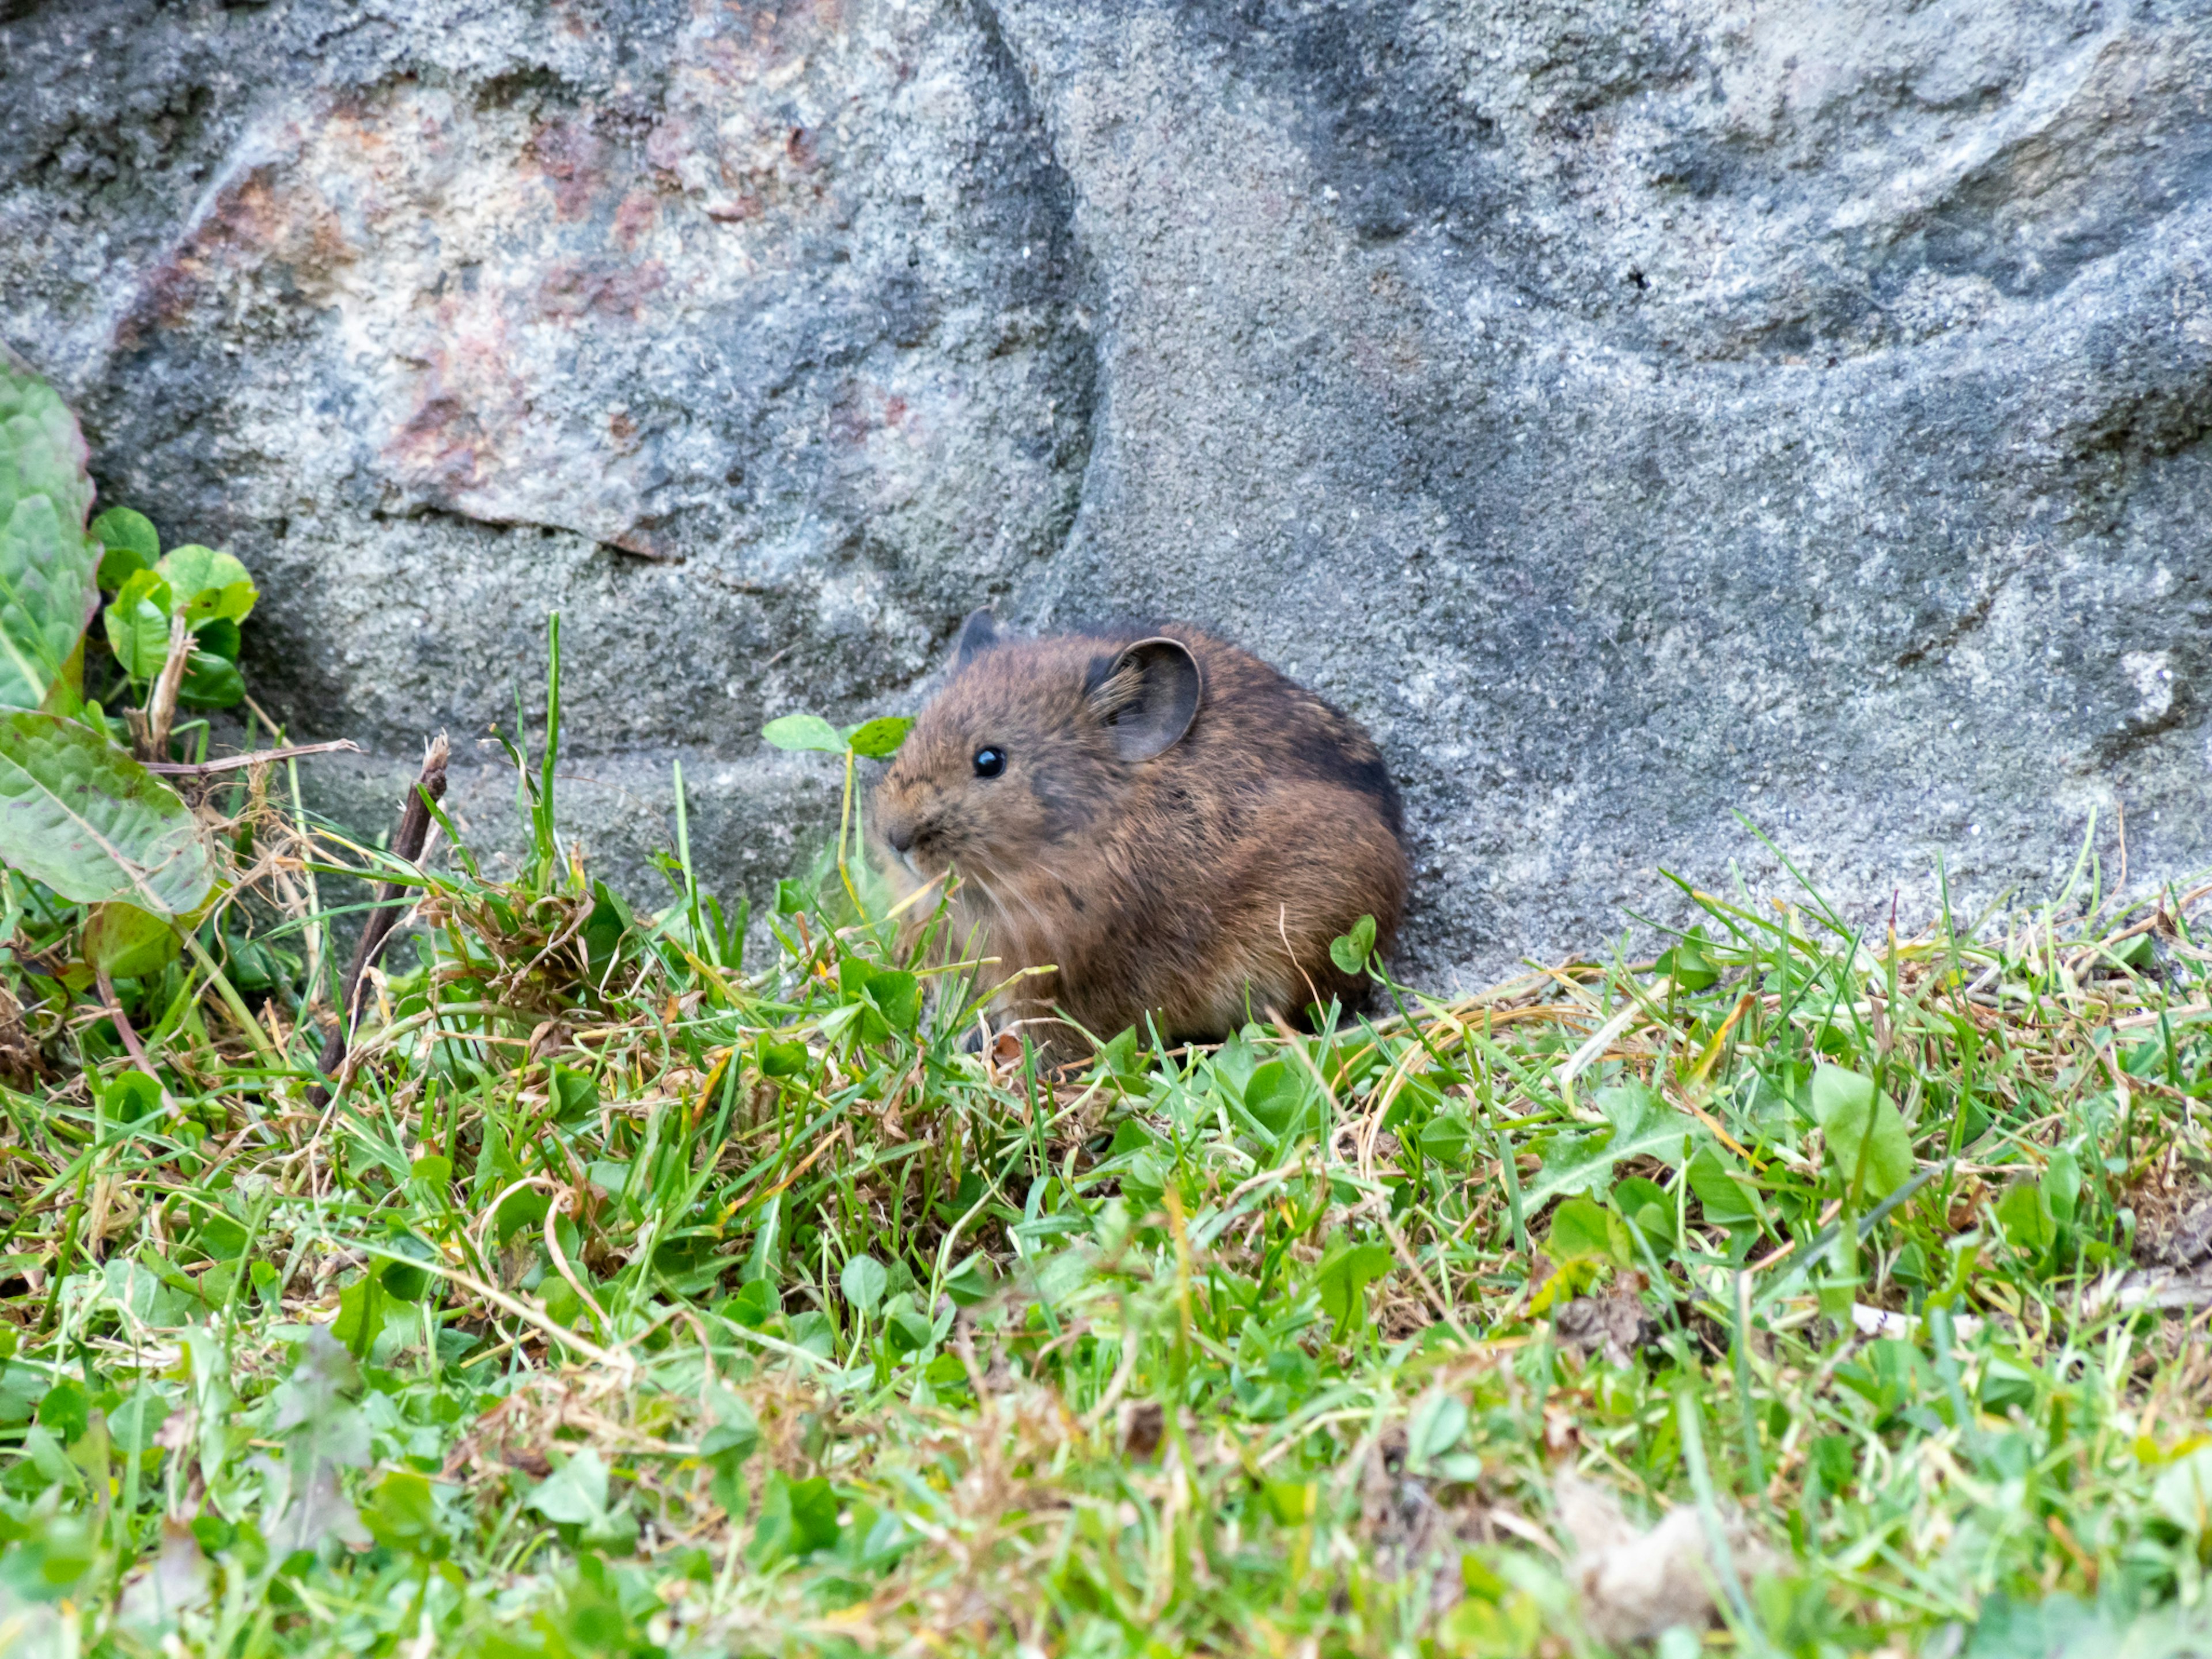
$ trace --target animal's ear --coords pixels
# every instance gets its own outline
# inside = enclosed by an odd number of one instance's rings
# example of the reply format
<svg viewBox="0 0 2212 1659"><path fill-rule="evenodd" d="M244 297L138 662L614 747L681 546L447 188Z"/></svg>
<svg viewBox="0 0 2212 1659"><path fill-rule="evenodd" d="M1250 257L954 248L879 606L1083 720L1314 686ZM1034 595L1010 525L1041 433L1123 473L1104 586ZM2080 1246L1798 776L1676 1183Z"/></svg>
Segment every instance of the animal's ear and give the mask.
<svg viewBox="0 0 2212 1659"><path fill-rule="evenodd" d="M993 612L988 607L977 609L967 617L957 636L955 652L956 665L963 666L978 655L999 644L1001 638Z"/></svg>
<svg viewBox="0 0 2212 1659"><path fill-rule="evenodd" d="M1146 760L1164 752L1184 736L1194 719L1202 695L1203 679L1197 660L1186 646L1169 637L1154 637L1126 647L1091 695L1091 702L1125 760Z"/></svg>

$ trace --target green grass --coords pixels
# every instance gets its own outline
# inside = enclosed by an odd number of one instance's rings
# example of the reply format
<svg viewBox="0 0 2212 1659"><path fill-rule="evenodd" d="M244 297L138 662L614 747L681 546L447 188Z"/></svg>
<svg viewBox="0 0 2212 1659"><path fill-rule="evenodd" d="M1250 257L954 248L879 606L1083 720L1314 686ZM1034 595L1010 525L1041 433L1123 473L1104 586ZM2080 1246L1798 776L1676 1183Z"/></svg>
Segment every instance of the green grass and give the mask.
<svg viewBox="0 0 2212 1659"><path fill-rule="evenodd" d="M1637 1531L1683 1505L1659 1579L1718 1622L1658 1636L1656 1652L2032 1654L2211 1652L2212 1446L2203 1316L2144 1303L2137 1261L2188 1258L2189 1207L2205 1182L2209 963L2179 893L2103 902L2093 864L2042 908L1895 936L1852 928L1811 893L1688 895L1700 927L1658 962L1573 961L1449 1002L1388 987L1389 1018L1157 1054L1125 1038L1080 1077L963 1051L971 1020L890 958L860 870L788 886L753 949L675 856L667 906L635 915L584 875L537 793L523 878L495 883L457 856L424 884L421 942L399 947L335 1100L308 1105L314 1043L278 970L253 1042L180 970L131 991L156 1051L159 1086L128 1073L112 1025L48 980L18 979L46 1070L7 1094L0 1178L0 1650L11 1654L641 1654L744 1651L1519 1655L1644 1651L1634 1599L1592 1591L1606 1527ZM234 911L228 958L311 953L310 869L368 868L374 855L268 829L289 894Z"/></svg>

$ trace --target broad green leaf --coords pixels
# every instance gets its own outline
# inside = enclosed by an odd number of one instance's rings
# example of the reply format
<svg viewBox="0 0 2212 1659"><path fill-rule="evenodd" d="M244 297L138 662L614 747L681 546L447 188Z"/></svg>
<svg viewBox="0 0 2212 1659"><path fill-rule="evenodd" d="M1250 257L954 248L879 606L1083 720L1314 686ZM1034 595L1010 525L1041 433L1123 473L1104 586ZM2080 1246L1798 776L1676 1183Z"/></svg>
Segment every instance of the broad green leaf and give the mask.
<svg viewBox="0 0 2212 1659"><path fill-rule="evenodd" d="M159 1081L149 1074L135 1069L125 1071L109 1082L101 1097L103 1109L112 1123L131 1123L145 1117L160 1108L162 1092Z"/></svg>
<svg viewBox="0 0 2212 1659"><path fill-rule="evenodd" d="M193 708L229 708L242 701L246 694L242 676L232 662L206 651L195 649L190 654L186 672L179 689L179 703Z"/></svg>
<svg viewBox="0 0 2212 1659"><path fill-rule="evenodd" d="M337 1465L321 1462L306 1468L294 1468L289 1453L285 1457L285 1468L292 1486L292 1499L270 1530L270 1545L278 1559L303 1551L318 1551L327 1540L343 1544L368 1544L370 1537L361 1524L361 1515L338 1484Z"/></svg>
<svg viewBox="0 0 2212 1659"><path fill-rule="evenodd" d="M2070 1224L2074 1221L2083 1179L2079 1158L2070 1147L2062 1146L2052 1150L2039 1186L2057 1222Z"/></svg>
<svg viewBox="0 0 2212 1659"><path fill-rule="evenodd" d="M108 902L94 906L84 933L84 955L92 965L114 977L134 977L158 972L179 954L181 945L177 931L167 919L124 902Z"/></svg>
<svg viewBox="0 0 2212 1659"><path fill-rule="evenodd" d="M1427 1395L1416 1407L1408 1420L1407 1456L1409 1468L1420 1471L1457 1445L1469 1419L1466 1404L1455 1395L1440 1390Z"/></svg>
<svg viewBox="0 0 2212 1659"><path fill-rule="evenodd" d="M1828 1155L1854 1200L1882 1199L1911 1177L1915 1168L1909 1133L1897 1106L1885 1094L1877 1098L1872 1079L1838 1066L1823 1064L1815 1069L1810 1087L1814 1113L1823 1131Z"/></svg>
<svg viewBox="0 0 2212 1659"><path fill-rule="evenodd" d="M1326 1255L1316 1271L1316 1282L1324 1311L1335 1320L1339 1340L1365 1320L1364 1291L1366 1285L1389 1271L1394 1260L1389 1249L1376 1243L1336 1247Z"/></svg>
<svg viewBox="0 0 2212 1659"><path fill-rule="evenodd" d="M908 972L896 970L877 973L869 983L867 995L892 1030L909 1031L919 1018L921 1005L921 988L917 975Z"/></svg>
<svg viewBox="0 0 2212 1659"><path fill-rule="evenodd" d="M717 1388L714 1408L715 1423L700 1441L700 1451L703 1457L733 1466L744 1462L757 1447L761 1437L757 1419L750 1405L743 1398Z"/></svg>
<svg viewBox="0 0 2212 1659"><path fill-rule="evenodd" d="M1553 1216L1545 1250L1556 1264L1584 1258L1610 1258L1613 1251L1606 1210L1589 1198L1572 1198L1559 1205Z"/></svg>
<svg viewBox="0 0 2212 1659"><path fill-rule="evenodd" d="M762 736L773 746L787 750L817 750L842 754L848 746L844 737L826 720L817 715L803 714L785 716L772 721L763 728Z"/></svg>
<svg viewBox="0 0 2212 1659"><path fill-rule="evenodd" d="M792 1515L789 1477L777 1470L768 1477L746 1551L747 1559L756 1569L767 1567L794 1552L795 1529Z"/></svg>
<svg viewBox="0 0 2212 1659"><path fill-rule="evenodd" d="M412 1306L386 1291L380 1263L376 1269L347 1284L339 1293L337 1313L325 1328L345 1350L371 1363L382 1363L397 1346L420 1339L421 1323ZM566 1291L566 1280L558 1280L553 1288ZM545 1292L550 1309L552 1291Z"/></svg>
<svg viewBox="0 0 2212 1659"><path fill-rule="evenodd" d="M1272 1060L1257 1066L1247 1080L1243 1093L1244 1108L1270 1135L1279 1141L1304 1129L1309 1085L1304 1071L1296 1071L1285 1061Z"/></svg>
<svg viewBox="0 0 2212 1659"><path fill-rule="evenodd" d="M173 549L155 568L171 583L177 608L192 623L216 617L241 623L251 612L259 595L245 566L234 556L196 544Z"/></svg>
<svg viewBox="0 0 2212 1659"><path fill-rule="evenodd" d="M1706 943L1700 928L1660 956L1654 963L1655 972L1670 977L1684 990L1694 992L1708 988L1718 979L1718 970L1703 951Z"/></svg>
<svg viewBox="0 0 2212 1659"><path fill-rule="evenodd" d="M1471 1121L1456 1113L1448 1112L1434 1116L1420 1128L1415 1142L1422 1154L1453 1169L1464 1169L1470 1161L1469 1152L1474 1136Z"/></svg>
<svg viewBox="0 0 2212 1659"><path fill-rule="evenodd" d="M21 500L42 495L51 500L58 517L72 528L82 528L92 505L94 492L86 469L88 453L74 416L52 387L0 349L0 518Z"/></svg>
<svg viewBox="0 0 2212 1659"><path fill-rule="evenodd" d="M447 1543L437 1521L434 1490L429 1477L413 1470L397 1468L386 1472L370 1492L362 1515L374 1540L391 1550L436 1558L446 1553Z"/></svg>
<svg viewBox="0 0 2212 1659"><path fill-rule="evenodd" d="M2049 1202L2039 1184L2021 1181L2009 1187L1995 1206L1995 1215L2007 1241L2015 1249L2033 1255L2052 1243L2057 1226Z"/></svg>
<svg viewBox="0 0 2212 1659"><path fill-rule="evenodd" d="M582 1121L598 1111L600 1102L598 1083L592 1075L556 1064L552 1069L552 1094L556 1121L566 1125Z"/></svg>
<svg viewBox="0 0 2212 1659"><path fill-rule="evenodd" d="M84 533L94 492L86 468L88 453L76 422L51 386L0 349L0 707L40 708L59 684L69 689L72 703L78 689L70 676L77 645L97 599L95 574L102 549Z"/></svg>
<svg viewBox="0 0 2212 1659"><path fill-rule="evenodd" d="M1706 1222L1724 1227L1757 1223L1761 1212L1755 1190L1733 1170L1730 1162L1716 1146L1701 1145L1687 1166L1686 1177L1703 1209Z"/></svg>
<svg viewBox="0 0 2212 1659"><path fill-rule="evenodd" d="M227 618L216 617L200 623L192 629L195 651L206 653L229 663L237 663L242 641L239 624Z"/></svg>
<svg viewBox="0 0 2212 1659"><path fill-rule="evenodd" d="M90 1407L82 1386L64 1376L46 1391L38 1407L38 1421L65 1445L81 1437L88 1427Z"/></svg>
<svg viewBox="0 0 2212 1659"><path fill-rule="evenodd" d="M1643 1085L1627 1085L1600 1091L1595 1102L1614 1127L1601 1142L1592 1137L1574 1139L1547 1155L1538 1178L1523 1194L1523 1210L1532 1210L1555 1195L1604 1191L1611 1186L1613 1165L1632 1157L1648 1156L1677 1168L1686 1160L1687 1143L1698 1127L1693 1120L1675 1112L1653 1091Z"/></svg>
<svg viewBox="0 0 2212 1659"><path fill-rule="evenodd" d="M2200 1446L2170 1464L2153 1486L2153 1504L2173 1524L2193 1540L2212 1531L2212 1445Z"/></svg>
<svg viewBox="0 0 2212 1659"><path fill-rule="evenodd" d="M866 722L852 729L845 739L854 753L863 757L878 759L887 758L897 750L915 722L911 717L880 717Z"/></svg>
<svg viewBox="0 0 2212 1659"><path fill-rule="evenodd" d="M764 1077L779 1079L799 1076L807 1070L811 1058L810 1051L802 1041L772 1041L763 1036L760 1043L758 1062Z"/></svg>
<svg viewBox="0 0 2212 1659"><path fill-rule="evenodd" d="M850 1257L841 1273L840 1285L846 1300L864 1314L873 1314L880 1304L888 1284L888 1273L884 1265L872 1255L865 1254Z"/></svg>
<svg viewBox="0 0 2212 1659"><path fill-rule="evenodd" d="M277 1413L275 1426L280 1433L301 1427L315 1425L343 1408L343 1401L361 1389L362 1379L355 1360L324 1326L313 1327L300 1347L298 1362L290 1376L273 1391ZM346 1461L366 1462L365 1440L361 1457Z"/></svg>
<svg viewBox="0 0 2212 1659"><path fill-rule="evenodd" d="M836 1543L840 1529L837 1516L840 1505L828 1480L817 1477L791 1484L790 1504L796 1535L797 1552L802 1553L832 1547Z"/></svg>
<svg viewBox="0 0 2212 1659"><path fill-rule="evenodd" d="M1148 1051L1141 1049L1136 1028L1131 1026L1111 1039L1098 1051L1099 1079L1110 1079L1125 1089L1144 1090L1150 1074L1151 1056Z"/></svg>
<svg viewBox="0 0 2212 1659"><path fill-rule="evenodd" d="M0 860L75 902L92 903L120 899L163 915L190 912L204 901L215 885L216 869L192 814L172 788L107 738L71 720L30 710L0 711Z"/></svg>
<svg viewBox="0 0 2212 1659"><path fill-rule="evenodd" d="M839 1534L838 1501L827 1480L818 1477L795 1482L779 1471L768 1478L747 1556L756 1567L764 1567L787 1556L802 1556L812 1551L834 1547Z"/></svg>
<svg viewBox="0 0 2212 1659"><path fill-rule="evenodd" d="M945 1277L944 1288L957 1306L971 1307L991 1294L994 1287L994 1268L988 1257L979 1252L972 1254Z"/></svg>
<svg viewBox="0 0 2212 1659"><path fill-rule="evenodd" d="M1347 933L1331 942L1330 953L1333 963L1344 973L1355 975L1363 972L1373 951L1376 934L1376 922L1371 915L1363 915Z"/></svg>
<svg viewBox="0 0 2212 1659"><path fill-rule="evenodd" d="M300 1362L289 1378L274 1391L276 1432L283 1437L294 1504L286 1513L287 1548L310 1547L325 1534L351 1538L360 1534L355 1511L338 1490L335 1471L341 1467L366 1467L371 1461L372 1433L366 1414L349 1398L360 1391L362 1378L354 1360L325 1327L316 1326L303 1343Z"/></svg>
<svg viewBox="0 0 2212 1659"><path fill-rule="evenodd" d="M1620 1158L1633 1155L1652 1156L1673 1167L1680 1167L1687 1157L1686 1139L1697 1127L1694 1120L1674 1110L1655 1089L1643 1083L1630 1083L1598 1090L1594 1104L1614 1127L1614 1156Z"/></svg>
<svg viewBox="0 0 2212 1659"><path fill-rule="evenodd" d="M65 674L97 597L95 580L96 550L73 522L58 514L51 498L31 495L9 506L0 501L0 707L38 708Z"/></svg>
<svg viewBox="0 0 2212 1659"><path fill-rule="evenodd" d="M136 550L127 548L107 549L103 554L97 568L96 584L101 591L113 592L133 575L151 568L149 564L141 562Z"/></svg>
<svg viewBox="0 0 2212 1659"><path fill-rule="evenodd" d="M137 680L149 681L158 676L167 659L173 592L167 581L155 571L146 568L129 577L107 606L102 621L109 646L125 672Z"/></svg>
<svg viewBox="0 0 2212 1659"><path fill-rule="evenodd" d="M1261 1488L1268 1508L1279 1524L1288 1528L1310 1523L1318 1513L1320 1487L1317 1482L1296 1482L1285 1480L1267 1480Z"/></svg>
<svg viewBox="0 0 2212 1659"><path fill-rule="evenodd" d="M1662 1255L1674 1244L1676 1212L1674 1199L1657 1183L1644 1177L1631 1176L1618 1182L1612 1195L1616 1213L1639 1230L1648 1248Z"/></svg>
<svg viewBox="0 0 2212 1659"><path fill-rule="evenodd" d="M623 1505L611 1510L608 1504L608 1471L596 1452L587 1445L575 1451L556 1471L532 1489L525 1501L549 1521L580 1527L584 1540L608 1544L635 1537L635 1522Z"/></svg>
<svg viewBox="0 0 2212 1659"><path fill-rule="evenodd" d="M112 592L137 570L152 568L160 559L159 537L152 523L143 515L127 507L112 507L99 515L90 525L90 535L105 550L98 570L99 586Z"/></svg>
<svg viewBox="0 0 2212 1659"><path fill-rule="evenodd" d="M383 1291L401 1303L418 1302L431 1284L431 1275L422 1268L406 1261L387 1261L376 1273ZM391 1242L392 1249L419 1260L430 1260L434 1254L429 1246L409 1234L400 1234Z"/></svg>
<svg viewBox="0 0 2212 1659"><path fill-rule="evenodd" d="M1536 1180L1523 1190L1524 1210L1555 1197L1603 1192L1610 1186L1614 1156L1609 1146L1614 1135L1610 1129L1554 1134L1542 1143L1541 1163Z"/></svg>
<svg viewBox="0 0 2212 1659"><path fill-rule="evenodd" d="M587 966L595 981L603 977L621 954L634 917L624 901L602 881L592 882L594 904L580 931Z"/></svg>

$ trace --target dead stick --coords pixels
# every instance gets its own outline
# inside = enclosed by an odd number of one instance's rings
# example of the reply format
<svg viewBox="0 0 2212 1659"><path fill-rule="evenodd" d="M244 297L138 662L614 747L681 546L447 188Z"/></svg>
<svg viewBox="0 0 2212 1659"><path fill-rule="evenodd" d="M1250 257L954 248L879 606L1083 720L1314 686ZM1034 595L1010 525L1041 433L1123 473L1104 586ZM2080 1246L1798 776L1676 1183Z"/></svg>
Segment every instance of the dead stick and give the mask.
<svg viewBox="0 0 2212 1659"><path fill-rule="evenodd" d="M148 1075L155 1075L152 1063L126 1016L108 971L102 968L95 970L96 984L108 1014L135 1066Z"/></svg>
<svg viewBox="0 0 2212 1659"><path fill-rule="evenodd" d="M374 965L406 906L409 886L386 880L378 884L376 896L344 978L339 1021L326 1040L317 1064L325 1077L335 1077L347 1054L349 1035L357 1022L368 970ZM410 790L390 852L410 864L421 856L432 820L431 808L445 793L449 745L442 732L429 745L419 775ZM310 1105L319 1108L329 1101L329 1089L319 1084L308 1095Z"/></svg>
<svg viewBox="0 0 2212 1659"><path fill-rule="evenodd" d="M167 760L167 747L181 683L189 665L192 636L185 615L180 611L172 617L167 659L155 679L144 713L144 725L141 735L142 761L159 763Z"/></svg>
<svg viewBox="0 0 2212 1659"><path fill-rule="evenodd" d="M349 738L328 742L294 745L223 757L205 763L146 762L148 770L167 775L203 775L301 757L335 752L359 752L359 746Z"/></svg>

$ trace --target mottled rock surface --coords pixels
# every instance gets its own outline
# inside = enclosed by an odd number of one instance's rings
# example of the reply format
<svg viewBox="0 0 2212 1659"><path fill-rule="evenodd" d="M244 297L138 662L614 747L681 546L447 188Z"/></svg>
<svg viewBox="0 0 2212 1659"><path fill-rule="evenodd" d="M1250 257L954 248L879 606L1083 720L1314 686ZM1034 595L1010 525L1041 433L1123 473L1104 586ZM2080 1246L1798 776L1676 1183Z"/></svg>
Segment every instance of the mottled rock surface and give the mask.
<svg viewBox="0 0 2212 1659"><path fill-rule="evenodd" d="M277 0L265 5L0 0L0 333L81 407L104 495L247 559L268 594L248 634L251 683L299 734L357 736L380 758L318 772L326 804L380 824L427 730L468 738L541 703L544 612L562 612L572 820L641 896L672 832L669 761L684 760L696 853L714 884L761 890L835 810L827 763L763 753L762 721L802 707L848 720L913 703L963 611L987 599L1029 626L1133 611L1187 617L1269 654L1368 721L1406 784L1419 872L1408 954L1430 977L1594 945L1633 910L1672 911L1662 866L1707 884L1774 867L1736 809L1860 916L1926 902L1939 849L1963 894L2045 889L2070 867L2094 806L2110 878L2123 806L2132 883L2211 863L2212 5L1267 4L818 0L810 5ZM487 763L454 797L487 840L507 833L511 784Z"/></svg>

